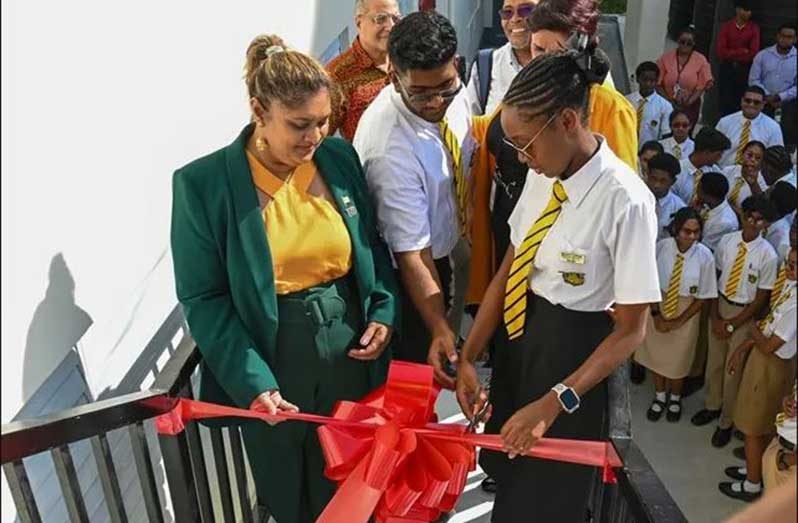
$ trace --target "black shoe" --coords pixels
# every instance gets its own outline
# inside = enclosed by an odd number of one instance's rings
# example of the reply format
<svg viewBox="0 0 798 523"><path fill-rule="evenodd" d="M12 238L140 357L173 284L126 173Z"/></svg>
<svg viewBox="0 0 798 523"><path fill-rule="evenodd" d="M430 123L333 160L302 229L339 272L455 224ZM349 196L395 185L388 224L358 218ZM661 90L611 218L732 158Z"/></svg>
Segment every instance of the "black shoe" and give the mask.
<svg viewBox="0 0 798 523"><path fill-rule="evenodd" d="M747 502L751 502L759 498L762 494L762 490L756 493L744 491L743 485L740 485L740 490L736 491L732 488L733 482L723 482L718 485L721 492L729 497Z"/></svg>
<svg viewBox="0 0 798 523"><path fill-rule="evenodd" d="M642 384L645 380L645 367L636 363L633 360L631 363L630 375L630 379L633 384Z"/></svg>
<svg viewBox="0 0 798 523"><path fill-rule="evenodd" d="M737 440L745 442L745 437L743 433L740 430L736 429L733 431L733 435Z"/></svg>
<svg viewBox="0 0 798 523"><path fill-rule="evenodd" d="M720 417L720 410L714 410L702 409L691 418L691 423L696 426L703 426L707 424Z"/></svg>
<svg viewBox="0 0 798 523"><path fill-rule="evenodd" d="M731 467L727 467L724 471L725 475L732 479L736 480L741 481L745 480L747 476L746 473L743 473L739 470L746 467L733 466Z"/></svg>
<svg viewBox="0 0 798 523"><path fill-rule="evenodd" d="M664 402L654 399L646 414L648 420L654 422L658 421L660 419L666 408L666 404ZM655 405L659 407L659 410L654 409Z"/></svg>
<svg viewBox="0 0 798 523"><path fill-rule="evenodd" d="M488 493L495 494L497 489L496 480L489 476L481 482L481 486L482 490Z"/></svg>
<svg viewBox="0 0 798 523"><path fill-rule="evenodd" d="M690 396L699 390L704 386L704 376L699 376L697 377L689 377L684 380L681 397L686 398Z"/></svg>
<svg viewBox="0 0 798 523"><path fill-rule="evenodd" d="M719 448L725 447L729 442L731 438L732 432L732 428L725 429L721 429L719 426L715 431L712 437L711 442L714 447Z"/></svg>
<svg viewBox="0 0 798 523"><path fill-rule="evenodd" d="M733 449L733 456L737 458L744 461L746 460L744 446L740 446Z"/></svg>
<svg viewBox="0 0 798 523"><path fill-rule="evenodd" d="M677 401L669 400L668 402L666 416L667 421L673 423L679 422L682 414L682 408L681 399ZM671 406L676 406L678 410L672 410Z"/></svg>

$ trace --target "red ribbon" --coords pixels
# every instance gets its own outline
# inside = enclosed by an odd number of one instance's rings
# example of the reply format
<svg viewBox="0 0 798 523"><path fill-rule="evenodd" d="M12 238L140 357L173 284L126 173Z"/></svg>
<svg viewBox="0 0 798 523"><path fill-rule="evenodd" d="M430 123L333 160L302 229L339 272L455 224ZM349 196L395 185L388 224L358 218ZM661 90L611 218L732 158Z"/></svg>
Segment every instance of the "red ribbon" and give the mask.
<svg viewBox="0 0 798 523"><path fill-rule="evenodd" d="M500 435L467 434L463 424L440 424L435 422L434 406L440 389L434 382L431 366L393 361L385 386L375 391L359 402L339 401L331 417L300 413L282 413L275 415L184 399L180 399L174 409L155 420L160 434L179 434L187 421L221 417L244 417L272 422L293 420L320 424L318 435L327 464L325 475L340 484L337 492L317 521L321 523L366 523L373 513L379 523L422 523L432 521L453 509L465 486L468 471L475 469L475 446L504 452ZM612 468L623 465L610 442L542 438L526 455L532 457L602 467L604 482L617 482Z"/></svg>

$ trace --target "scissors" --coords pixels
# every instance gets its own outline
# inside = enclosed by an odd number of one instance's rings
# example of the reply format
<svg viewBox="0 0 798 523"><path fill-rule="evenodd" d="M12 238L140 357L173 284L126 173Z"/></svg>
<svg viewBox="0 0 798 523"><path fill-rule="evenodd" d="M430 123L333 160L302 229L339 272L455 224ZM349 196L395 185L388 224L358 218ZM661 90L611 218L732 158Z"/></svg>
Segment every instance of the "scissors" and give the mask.
<svg viewBox="0 0 798 523"><path fill-rule="evenodd" d="M467 425L466 432L470 433L474 433L479 425L483 422L488 412L490 406L490 402L486 400L482 407L480 409L472 418ZM489 384L480 389L477 395L478 397L483 391L488 393L490 389Z"/></svg>

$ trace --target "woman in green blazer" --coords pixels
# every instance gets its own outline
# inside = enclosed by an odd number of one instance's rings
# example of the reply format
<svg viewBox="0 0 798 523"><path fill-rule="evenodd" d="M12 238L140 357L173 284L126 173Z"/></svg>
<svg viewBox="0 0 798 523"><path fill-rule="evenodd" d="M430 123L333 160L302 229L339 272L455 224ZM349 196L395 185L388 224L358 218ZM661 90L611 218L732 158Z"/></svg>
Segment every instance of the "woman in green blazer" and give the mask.
<svg viewBox="0 0 798 523"><path fill-rule="evenodd" d="M341 139L325 138L330 112L330 79L317 61L301 53L287 49L278 37L259 36L247 50L247 74L252 120L233 143L180 169L174 175L171 238L177 293L202 356L200 398L206 401L266 411L299 410L327 415L338 400L358 399L385 381L391 350L385 350L398 319L396 284L388 253L378 235L362 169L354 149ZM324 462L314 427L292 421L273 426L253 421L241 426L259 497L279 523L314 521L334 493L334 485L323 477Z"/></svg>

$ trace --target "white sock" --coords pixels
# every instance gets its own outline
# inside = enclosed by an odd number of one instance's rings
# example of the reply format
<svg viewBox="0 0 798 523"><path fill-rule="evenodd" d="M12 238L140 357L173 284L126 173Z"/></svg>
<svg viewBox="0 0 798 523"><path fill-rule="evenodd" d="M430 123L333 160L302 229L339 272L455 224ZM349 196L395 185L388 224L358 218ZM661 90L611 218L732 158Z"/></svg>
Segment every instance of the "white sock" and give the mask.
<svg viewBox="0 0 798 523"><path fill-rule="evenodd" d="M663 390L663 392L656 392L655 396L656 400L664 403L666 400L666 394Z"/></svg>
<svg viewBox="0 0 798 523"><path fill-rule="evenodd" d="M671 401L676 402L678 402L679 401L681 396L676 394L674 394L672 393L670 397Z"/></svg>
<svg viewBox="0 0 798 523"><path fill-rule="evenodd" d="M753 483L749 481L746 479L743 485L743 490L750 493L757 493L761 491L762 487L762 486L761 482L757 483Z"/></svg>

